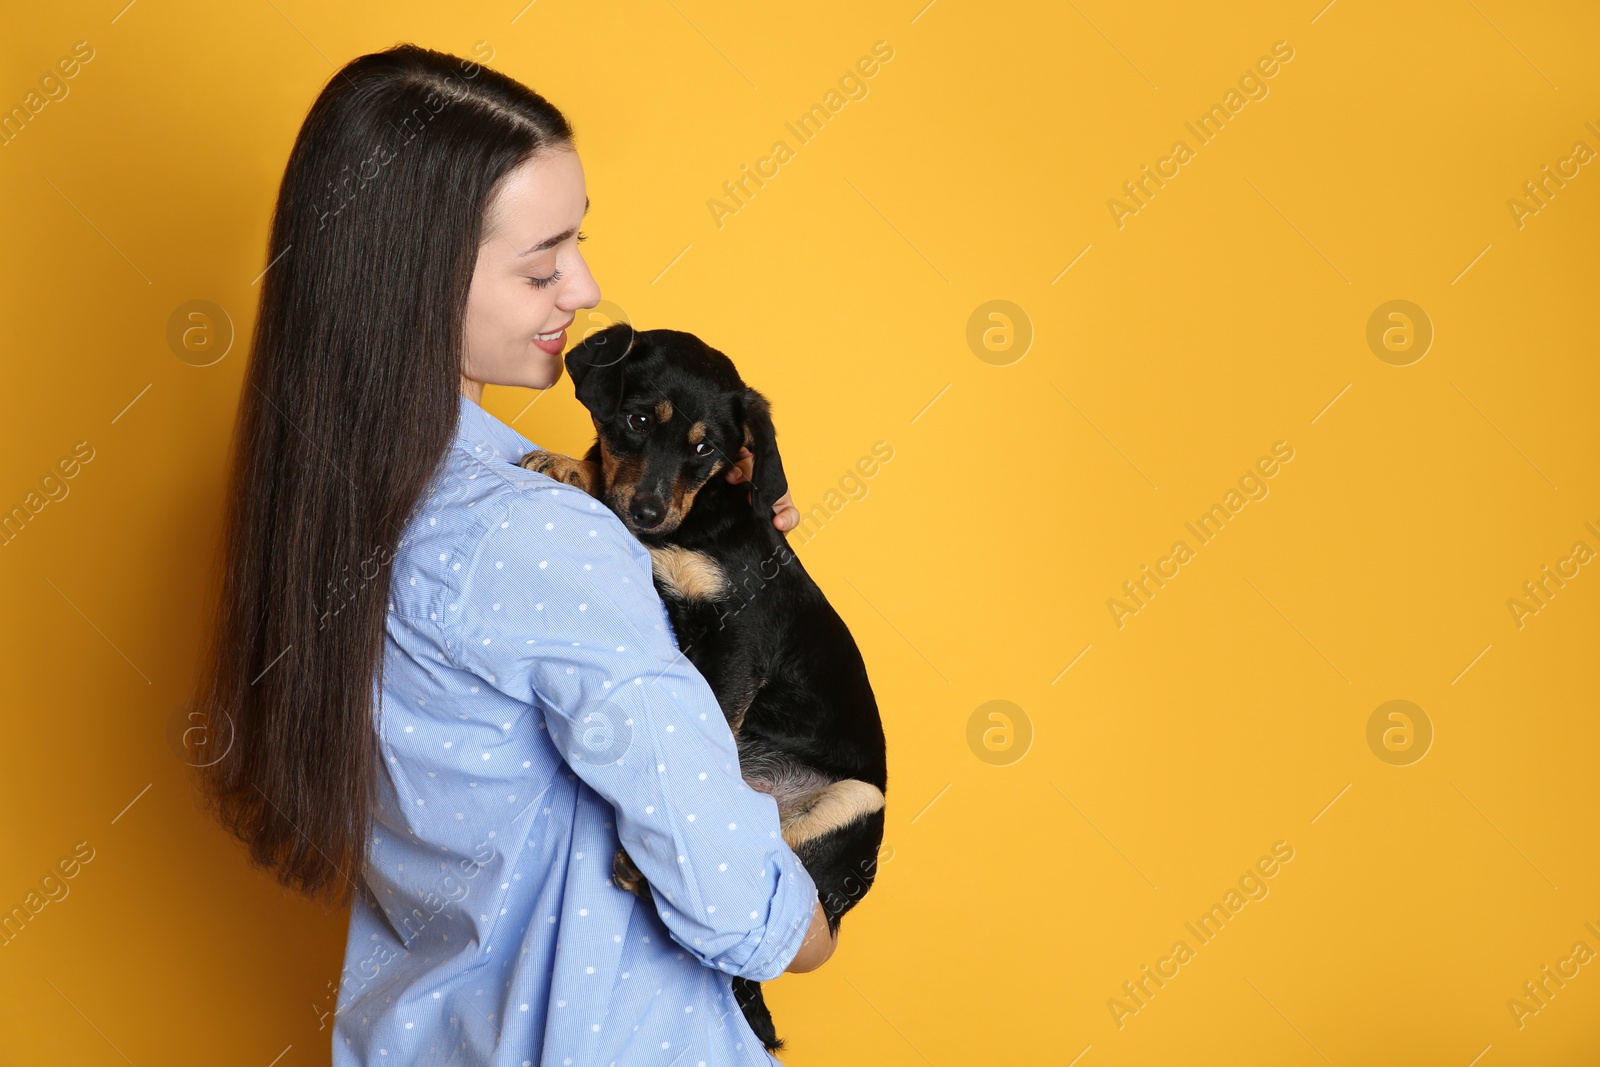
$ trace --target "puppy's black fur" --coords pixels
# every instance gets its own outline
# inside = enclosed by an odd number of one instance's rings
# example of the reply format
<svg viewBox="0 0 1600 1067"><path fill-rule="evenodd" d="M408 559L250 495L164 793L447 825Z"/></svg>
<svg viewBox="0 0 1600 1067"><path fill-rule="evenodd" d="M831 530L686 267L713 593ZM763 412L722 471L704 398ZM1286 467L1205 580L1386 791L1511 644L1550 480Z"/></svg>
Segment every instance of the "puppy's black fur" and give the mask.
<svg viewBox="0 0 1600 1067"><path fill-rule="evenodd" d="M586 339L565 357L578 399L589 409L599 437L582 461L535 451L521 465L581 487L603 500L651 551L656 579L681 649L710 684L737 740L742 772L749 784L777 799L784 836L813 878L832 932L873 883L884 827L886 745L876 701L858 648L847 628L772 523L774 503L788 491L768 403L742 381L730 359L690 333L661 329L641 332L619 323ZM770 1051L782 1048L757 982L735 977L733 989L750 1025ZM753 454L751 482L730 484L725 476L744 446ZM614 870L619 884L642 894L641 879L624 852L619 852Z"/></svg>

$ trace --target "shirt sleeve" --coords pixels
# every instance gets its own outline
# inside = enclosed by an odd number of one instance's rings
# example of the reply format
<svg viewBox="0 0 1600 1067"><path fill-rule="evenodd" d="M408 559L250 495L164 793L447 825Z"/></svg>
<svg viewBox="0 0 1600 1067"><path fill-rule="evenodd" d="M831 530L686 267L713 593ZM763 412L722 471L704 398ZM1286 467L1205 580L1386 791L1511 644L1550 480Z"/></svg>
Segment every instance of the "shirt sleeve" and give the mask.
<svg viewBox="0 0 1600 1067"><path fill-rule="evenodd" d="M779 976L798 953L818 902L815 883L780 834L776 800L743 781L733 735L708 683L676 646L668 617L652 580L649 553L608 509L581 491L543 478L507 496L469 557L459 560L459 609L446 612L449 647L458 663L501 691L539 708L551 740L576 775L615 808L619 840L649 884L657 910L673 939L708 966L760 982Z"/></svg>

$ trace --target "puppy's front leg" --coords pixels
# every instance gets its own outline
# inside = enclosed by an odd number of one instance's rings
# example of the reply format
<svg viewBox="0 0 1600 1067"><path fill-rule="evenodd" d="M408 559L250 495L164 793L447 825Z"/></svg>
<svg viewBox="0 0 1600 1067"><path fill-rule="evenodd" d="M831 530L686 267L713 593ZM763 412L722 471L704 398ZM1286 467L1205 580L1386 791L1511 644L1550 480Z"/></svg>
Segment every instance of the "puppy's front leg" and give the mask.
<svg viewBox="0 0 1600 1067"><path fill-rule="evenodd" d="M542 474L580 489L593 496L599 496L601 485L600 471L598 463L540 450L527 453L519 462L519 466Z"/></svg>

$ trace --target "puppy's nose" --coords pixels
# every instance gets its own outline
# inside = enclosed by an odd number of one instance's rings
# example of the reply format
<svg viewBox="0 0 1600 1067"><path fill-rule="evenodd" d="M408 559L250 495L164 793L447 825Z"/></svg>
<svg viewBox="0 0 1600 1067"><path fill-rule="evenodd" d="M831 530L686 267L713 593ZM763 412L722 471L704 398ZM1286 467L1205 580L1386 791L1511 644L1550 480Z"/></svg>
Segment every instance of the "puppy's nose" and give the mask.
<svg viewBox="0 0 1600 1067"><path fill-rule="evenodd" d="M642 529L649 529L659 524L663 516L663 508L661 502L653 496L641 495L636 495L629 504L629 513L636 526Z"/></svg>

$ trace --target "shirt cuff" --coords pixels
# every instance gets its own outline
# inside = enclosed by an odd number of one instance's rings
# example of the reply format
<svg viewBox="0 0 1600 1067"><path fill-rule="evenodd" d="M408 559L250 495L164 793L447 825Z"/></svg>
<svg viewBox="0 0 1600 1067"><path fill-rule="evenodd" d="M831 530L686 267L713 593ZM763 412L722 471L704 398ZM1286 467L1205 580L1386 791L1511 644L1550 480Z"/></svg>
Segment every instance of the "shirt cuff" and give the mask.
<svg viewBox="0 0 1600 1067"><path fill-rule="evenodd" d="M784 850L787 858L783 860L766 922L723 955L719 967L725 972L754 981L769 981L784 973L801 948L818 904L818 891L812 878L792 851Z"/></svg>

